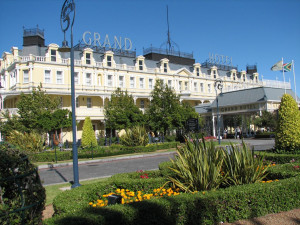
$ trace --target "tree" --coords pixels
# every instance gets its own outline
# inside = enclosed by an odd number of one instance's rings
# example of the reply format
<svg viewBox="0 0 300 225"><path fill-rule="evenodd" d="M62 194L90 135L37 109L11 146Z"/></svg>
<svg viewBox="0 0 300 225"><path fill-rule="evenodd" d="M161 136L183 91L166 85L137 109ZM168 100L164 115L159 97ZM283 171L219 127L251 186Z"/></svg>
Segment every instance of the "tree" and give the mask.
<svg viewBox="0 0 300 225"><path fill-rule="evenodd" d="M86 117L83 125L82 140L82 146L85 147L93 147L97 146L97 142L94 130L93 129L90 117Z"/></svg>
<svg viewBox="0 0 300 225"><path fill-rule="evenodd" d="M167 131L174 129L180 128L184 127L187 119L192 118L198 118L198 114L196 113L194 108L192 108L188 103L182 104L180 103L179 96L177 96L174 90L166 85L164 86L161 80L157 80L154 89L151 93L152 98L151 103L149 107L146 111L148 122L148 124L152 130L157 131L163 132L165 135Z"/></svg>
<svg viewBox="0 0 300 225"><path fill-rule="evenodd" d="M276 131L275 140L275 146L276 150L281 151L294 151L300 149L300 113L296 102L290 94L284 94L281 100L281 103L278 112L278 123Z"/></svg>
<svg viewBox="0 0 300 225"><path fill-rule="evenodd" d="M271 129L269 130L275 130L276 128L277 123L276 118L276 114L266 111L262 111L262 114L259 118L258 116L255 118L253 122L255 126L262 127L267 127Z"/></svg>
<svg viewBox="0 0 300 225"><path fill-rule="evenodd" d="M110 128L119 130L127 128L130 128L137 125L143 125L145 120L144 117L143 113L134 103L133 97L126 91L124 92L119 88L114 92L112 93L111 98L107 105L106 104L104 112L107 122L107 127Z"/></svg>
<svg viewBox="0 0 300 225"><path fill-rule="evenodd" d="M32 132L30 131L35 130L40 133L45 132L39 121L43 114L52 113L58 108L59 102L57 98L51 98L51 96L46 94L45 91L42 91L39 85L37 89L33 89L31 94L27 94L21 93L19 101L17 103L19 117L18 121L22 124L24 132Z"/></svg>

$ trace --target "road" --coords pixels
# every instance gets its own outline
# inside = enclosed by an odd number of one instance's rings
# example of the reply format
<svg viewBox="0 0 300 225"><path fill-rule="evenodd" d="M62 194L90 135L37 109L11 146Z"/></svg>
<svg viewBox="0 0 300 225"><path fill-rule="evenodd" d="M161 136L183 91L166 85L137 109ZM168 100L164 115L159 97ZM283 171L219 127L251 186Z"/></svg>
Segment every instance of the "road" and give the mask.
<svg viewBox="0 0 300 225"><path fill-rule="evenodd" d="M79 179L82 180L97 178L109 177L115 174L119 173L132 172L140 170L151 170L158 169L158 164L164 161L168 161L172 156L173 158L174 153L166 153L162 154L148 155L143 157L137 158L132 158L128 157L126 158L120 157L115 160L111 161L107 161L95 162L91 163L79 164ZM73 179L73 168L71 164L70 166L56 167L55 168L39 169L39 174L44 186L54 184L71 182ZM271 149L274 145L274 140L259 140L247 139L244 141L254 147L254 150L262 150ZM241 140L232 139L228 141L237 142L241 142Z"/></svg>

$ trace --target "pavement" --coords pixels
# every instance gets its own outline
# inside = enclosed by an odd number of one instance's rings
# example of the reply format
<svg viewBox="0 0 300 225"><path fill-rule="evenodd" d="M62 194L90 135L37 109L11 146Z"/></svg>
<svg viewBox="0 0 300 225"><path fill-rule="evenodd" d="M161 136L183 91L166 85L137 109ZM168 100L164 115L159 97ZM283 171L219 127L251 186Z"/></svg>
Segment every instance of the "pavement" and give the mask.
<svg viewBox="0 0 300 225"><path fill-rule="evenodd" d="M176 151L162 151L151 153L146 153L131 155L123 155L98 159L90 160L89 159L82 161L78 162L79 171L79 175L80 181L85 180L100 178L109 177L115 174L120 173L132 172L142 170L153 170L158 169L158 165L162 162L170 160L170 158L173 158ZM38 166L40 176L44 186L48 185L72 182L73 178L73 165L72 161L67 163L47 164ZM251 139L245 139L244 142L248 144L255 150L264 150L273 148L275 143L274 139L261 139L257 140ZM226 141L241 143L243 141L238 139L227 139Z"/></svg>

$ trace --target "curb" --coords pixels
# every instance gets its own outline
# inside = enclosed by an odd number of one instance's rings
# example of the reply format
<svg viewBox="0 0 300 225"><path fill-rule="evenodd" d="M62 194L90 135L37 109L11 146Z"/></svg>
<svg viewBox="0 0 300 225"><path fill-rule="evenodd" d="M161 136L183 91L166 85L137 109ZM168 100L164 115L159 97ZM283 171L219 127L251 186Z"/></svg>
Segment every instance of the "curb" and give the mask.
<svg viewBox="0 0 300 225"><path fill-rule="evenodd" d="M93 160L81 161L78 162L79 166L81 164L89 164L103 162L107 162L119 160L130 159L142 158L146 157L150 157L160 155L165 155L174 154L177 152L175 151L172 151L168 152L156 153L144 154L128 156L123 156L111 158L97 159ZM74 164L71 162L67 163L63 163L51 164L42 165L38 166L38 169L50 169L60 167L72 166Z"/></svg>

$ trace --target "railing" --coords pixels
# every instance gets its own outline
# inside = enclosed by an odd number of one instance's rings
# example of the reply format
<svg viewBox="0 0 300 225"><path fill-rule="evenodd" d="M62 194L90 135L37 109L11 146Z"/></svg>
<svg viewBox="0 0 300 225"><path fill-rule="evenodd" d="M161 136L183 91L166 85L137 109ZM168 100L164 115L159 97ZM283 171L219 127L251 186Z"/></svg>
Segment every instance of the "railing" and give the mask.
<svg viewBox="0 0 300 225"><path fill-rule="evenodd" d="M35 60L41 62L45 62L46 61L46 57L42 56L35 56Z"/></svg>
<svg viewBox="0 0 300 225"><path fill-rule="evenodd" d="M60 59L62 60L62 64L68 64L69 60L70 59Z"/></svg>
<svg viewBox="0 0 300 225"><path fill-rule="evenodd" d="M103 63L101 62L96 62L96 67L103 67Z"/></svg>
<svg viewBox="0 0 300 225"><path fill-rule="evenodd" d="M81 60L74 60L74 65L81 66Z"/></svg>
<svg viewBox="0 0 300 225"><path fill-rule="evenodd" d="M22 62L26 62L31 60L30 57L31 56L20 56L21 63Z"/></svg>
<svg viewBox="0 0 300 225"><path fill-rule="evenodd" d="M127 69L133 71L137 70L136 69L135 66L127 66Z"/></svg>
<svg viewBox="0 0 300 225"><path fill-rule="evenodd" d="M160 54L176 56L181 57L193 59L193 54L189 53L187 53L179 51L171 50L169 51L166 49L157 48L153 47L149 47L151 48L146 48L148 49L143 50L143 54L145 55L151 53L156 53Z"/></svg>
<svg viewBox="0 0 300 225"><path fill-rule="evenodd" d="M278 88L282 88L291 89L291 83L287 82L280 81L274 80L264 80L263 81L262 80L263 86L268 87Z"/></svg>

